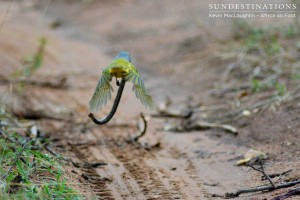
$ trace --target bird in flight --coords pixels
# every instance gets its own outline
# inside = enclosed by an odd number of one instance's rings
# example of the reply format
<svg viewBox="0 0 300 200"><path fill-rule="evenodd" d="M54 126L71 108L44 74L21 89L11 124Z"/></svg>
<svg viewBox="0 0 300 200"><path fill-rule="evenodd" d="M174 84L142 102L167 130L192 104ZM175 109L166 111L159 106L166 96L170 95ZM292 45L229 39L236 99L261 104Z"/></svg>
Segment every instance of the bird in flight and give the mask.
<svg viewBox="0 0 300 200"><path fill-rule="evenodd" d="M126 82L133 82L133 90L136 96L141 102L144 106L150 109L153 107L153 101L151 96L145 88L144 83L139 74L137 70L131 62L131 58L128 52L122 50L115 58L111 64L102 71L102 75L97 85L93 95L89 102L90 112L94 113L100 110L111 98L111 92L113 92L113 89L110 83L113 77L125 79Z"/></svg>

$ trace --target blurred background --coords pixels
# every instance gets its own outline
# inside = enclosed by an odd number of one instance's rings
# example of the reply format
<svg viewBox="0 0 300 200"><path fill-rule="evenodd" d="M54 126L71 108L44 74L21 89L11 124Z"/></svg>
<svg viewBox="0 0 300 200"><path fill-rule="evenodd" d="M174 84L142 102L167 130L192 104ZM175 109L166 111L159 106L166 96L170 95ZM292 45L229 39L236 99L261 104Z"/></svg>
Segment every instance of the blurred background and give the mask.
<svg viewBox="0 0 300 200"><path fill-rule="evenodd" d="M101 181L101 188L108 192L104 194L99 185L96 190L91 186L74 188L90 197L96 194L118 199L128 197L141 199L153 197L164 198L195 199L216 193L220 194L237 188L239 184L249 185L260 182L255 173L245 176L247 172L242 168L236 168L234 162L250 148L258 149L269 155L271 165L274 173L281 166L283 170L293 169L285 180L299 178L299 173L295 170L299 165L299 101L300 63L299 59L300 41L300 29L298 17L300 2L284 0L272 1L273 4L297 4L297 9L292 12L296 17L270 17L240 18L210 17L209 4L229 3L236 4L246 2L234 0L205 2L194 0L175 1L167 0L162 1L130 0L121 1L95 0L1 0L0 5L0 70L1 116L2 121L13 124L7 117L14 118L26 130L36 126L44 136L54 142L57 151L75 159L80 163L96 160L104 160L109 163L107 168L93 171L98 177L109 177L110 181ZM155 102L156 108L150 111L143 107L133 93L131 84L127 84L118 110L110 125L105 128L94 125L87 116L89 112L88 103L104 68L109 65L121 49L130 52L134 64L139 71ZM150 153L129 145L120 150L115 142L136 132L137 119L142 111L148 116L148 135L141 141L152 144L160 144L160 149ZM210 129L198 132L204 128L190 125L200 122L228 124L238 129L238 137L221 130ZM95 146L84 149L77 149L68 144L71 140L74 144L80 141L93 141ZM83 172L77 171L77 175L67 175L73 168L66 168L66 176L75 182L82 179ZM96 115L100 117L109 113L113 100ZM269 1L252 1L251 3L269 4ZM191 114L187 122L184 116L187 112ZM126 173L129 177L120 177L118 173ZM144 184L143 174L148 177ZM173 134L181 131L185 134ZM158 187L156 192L150 189ZM88 185L93 184L84 179ZM264 193L263 197L271 197ZM20 135L27 135L21 131ZM117 87L113 84L115 92Z"/></svg>

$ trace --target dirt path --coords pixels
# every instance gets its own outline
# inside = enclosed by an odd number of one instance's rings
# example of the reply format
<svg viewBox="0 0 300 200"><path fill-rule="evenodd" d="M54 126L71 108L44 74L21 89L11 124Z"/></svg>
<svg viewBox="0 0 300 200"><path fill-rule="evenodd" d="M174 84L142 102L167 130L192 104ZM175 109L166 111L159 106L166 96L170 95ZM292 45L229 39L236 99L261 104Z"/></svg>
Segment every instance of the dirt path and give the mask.
<svg viewBox="0 0 300 200"><path fill-rule="evenodd" d="M73 1L65 3L59 1L51 3L41 24L40 18L44 5L40 5L36 8L26 4L15 4L1 33L3 55L8 55L1 62L7 66L4 70L7 74L19 67L19 59L35 50L37 33L44 33L50 42L47 50L45 64L38 73L42 77L63 75L67 77L68 88L56 89L42 89L37 86L32 86L26 91L27 95L36 97L31 106L35 107L46 99L47 108L59 116L68 116L71 112L76 123L66 126L65 122L41 120L40 125L47 128L55 139L62 135L65 139L61 142L68 146L64 151L80 163L104 161L107 165L95 168L85 168L77 171L80 180L90 183L90 188L84 188L85 192L108 199L219 199L211 194L221 194L234 191L242 187L252 186L260 183L251 176L248 169L235 166L237 158L247 151L247 147L238 145L238 141L234 136L218 130L200 131L179 134L162 131L164 119L151 119L147 134L140 142L152 145L159 143L157 147L146 149L139 145L124 141L137 132L135 124L141 111L148 113L135 98L128 83L118 112L110 124L100 127L92 124L87 118L88 110L87 105L101 72L99 66L106 66L120 49L130 51L134 61L157 103L169 96L179 107L192 95L194 103L211 104L216 101L207 95L207 90L212 87L217 78L219 61L213 56L217 47L210 44L212 37L205 37L206 33L196 20L204 14L194 16L193 12L205 12L206 7L199 3L191 1L176 4L171 1L146 1L140 2L128 0L126 3L106 1L84 4ZM261 199L268 195L252 195L250 198L242 197L236 199ZM53 110L51 105L62 106L62 110ZM57 28L49 28L49 24L59 23ZM108 112L110 105L98 115L103 115ZM2 11L9 6L7 2L0 7ZM53 128L60 130L55 135ZM10 55L18 59L8 59ZM228 34L229 30L223 29Z"/></svg>
<svg viewBox="0 0 300 200"><path fill-rule="evenodd" d="M228 158L232 158L236 157L236 147L229 147L226 145L221 145L205 136L184 138L187 142L183 144L179 141L184 136L176 135L175 139L170 139L175 136L168 135L168 139L161 141L161 147L157 147L147 150L138 145L124 143L125 138L122 134L123 130L119 128L104 128L100 131L95 129L92 133L87 133L85 136L86 141L93 141L93 145L89 145L83 148L82 146L73 146L73 150L82 163L88 162L103 161L108 162L107 166L90 171L84 173L90 177L91 183L95 184L95 192L104 198L121 199L216 199L208 197L213 193L224 192L236 187L236 182L244 181L242 173L237 174L237 170L233 167L232 162L228 162ZM209 146L219 146L212 150ZM204 142L199 145L199 141ZM230 179L227 174L231 174ZM114 136L110 135L114 132ZM133 132L135 130L129 129Z"/></svg>

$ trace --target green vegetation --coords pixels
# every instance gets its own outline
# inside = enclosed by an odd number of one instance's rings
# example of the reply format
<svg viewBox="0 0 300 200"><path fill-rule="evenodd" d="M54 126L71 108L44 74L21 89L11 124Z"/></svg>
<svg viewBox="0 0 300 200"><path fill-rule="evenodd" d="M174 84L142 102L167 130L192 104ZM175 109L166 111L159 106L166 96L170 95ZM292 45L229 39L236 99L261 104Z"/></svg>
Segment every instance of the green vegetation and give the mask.
<svg viewBox="0 0 300 200"><path fill-rule="evenodd" d="M266 85L264 84L260 81L256 79L253 79L252 82L252 91L255 92L259 92L266 88Z"/></svg>
<svg viewBox="0 0 300 200"><path fill-rule="evenodd" d="M279 82L272 82L269 84L264 84L263 82L256 79L253 79L252 82L252 91L256 93L257 92L264 91L262 90L269 89L276 89L276 94L279 96L284 96L282 95L286 94L287 90L284 84L280 84Z"/></svg>
<svg viewBox="0 0 300 200"><path fill-rule="evenodd" d="M283 27L280 29L275 27L273 28L262 28L254 27L245 21L235 20L233 22L233 36L236 40L240 40L245 47L246 51L249 53L265 53L269 56L273 56L279 53L283 49L279 42L279 38L282 36L291 37L295 37L296 33L294 26Z"/></svg>
<svg viewBox="0 0 300 200"><path fill-rule="evenodd" d="M26 77L30 77L34 72L42 66L44 57L45 47L47 43L47 39L45 37L41 37L39 41L39 46L36 53L32 56L27 56L24 61L25 68L24 69L24 74Z"/></svg>
<svg viewBox="0 0 300 200"><path fill-rule="evenodd" d="M15 129L10 117L8 118L7 113L2 112L1 116L0 139L0 165L2 166L0 169L0 199L84 199L81 195L73 189L67 186L67 179L63 177L64 170L61 166L63 161L58 157L51 156L43 152L43 144L46 142L41 139L35 138L31 138L24 136L20 136L19 131L20 127L16 128Z"/></svg>
<svg viewBox="0 0 300 200"><path fill-rule="evenodd" d="M0 102L0 167L0 199L83 199L83 196L73 189L68 186L68 181L64 176L64 170L61 165L65 163L61 156L53 156L46 153L45 145L49 143L46 138L40 138L35 136L29 128L24 126L16 119L8 113L5 110L3 106L1 106L2 102ZM35 54L31 56L26 56L22 64L23 69L14 73L10 82L13 83L13 92L22 93L27 84L26 80L30 79L30 77L40 69L44 61L45 48L47 43L47 39L43 37L39 39L39 45Z"/></svg>
<svg viewBox="0 0 300 200"><path fill-rule="evenodd" d="M298 26L295 24L284 25L279 27L257 27L242 20L234 20L232 26L232 31L234 40L232 44L237 58L234 69L232 69L231 73L235 74L238 79L240 77L244 80L249 81L252 89L254 93L273 90L277 96L284 96L288 91L287 87L288 83L288 80L292 79L295 81L299 80L299 73L297 59L294 55L297 51L297 41L299 34Z"/></svg>
<svg viewBox="0 0 300 200"><path fill-rule="evenodd" d="M17 78L22 77L28 78L30 77L43 65L45 53L45 49L47 44L47 40L45 37L41 37L39 40L39 44L37 50L33 55L29 55L24 58L22 63L23 67L23 69L13 74L13 78Z"/></svg>
<svg viewBox="0 0 300 200"><path fill-rule="evenodd" d="M10 82L13 83L13 88L17 93L18 94L22 94L25 90L26 84L27 86L26 81L30 80L30 79L37 71L37 70L41 68L44 62L45 53L45 49L47 44L47 40L44 36L39 39L39 44L36 51L33 55L29 55L24 58L23 57L22 65L22 69L17 71L16 72L12 74Z"/></svg>

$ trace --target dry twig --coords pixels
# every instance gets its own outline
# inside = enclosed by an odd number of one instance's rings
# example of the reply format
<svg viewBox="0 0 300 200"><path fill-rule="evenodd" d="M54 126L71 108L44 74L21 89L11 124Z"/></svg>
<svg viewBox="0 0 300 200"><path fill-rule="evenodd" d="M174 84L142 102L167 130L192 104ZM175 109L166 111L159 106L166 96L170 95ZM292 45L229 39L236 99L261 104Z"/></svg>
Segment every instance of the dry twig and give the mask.
<svg viewBox="0 0 300 200"><path fill-rule="evenodd" d="M188 118L193 114L193 110L190 110L186 112L182 112L174 111L162 110L164 111L161 111L157 114L152 114L151 117L158 118Z"/></svg>
<svg viewBox="0 0 300 200"><path fill-rule="evenodd" d="M241 194L246 193L252 193L262 191L270 191L283 188L290 187L295 185L300 184L300 180L296 181L289 182L280 184L273 184L275 183L271 180L270 176L265 173L262 159L259 156L258 158L252 161L252 163L258 161L259 161L261 169L259 169L250 164L246 165L257 171L263 174L264 177L270 182L270 186L262 186L254 188L244 189L236 191L238 192L232 193L227 193L225 194L225 198L233 198L237 197ZM278 200L282 200L280 199L275 199Z"/></svg>
<svg viewBox="0 0 300 200"><path fill-rule="evenodd" d="M167 131L184 132L186 131L199 130L214 128L217 128L222 129L229 132L235 134L233 135L237 135L238 133L237 129L234 127L230 125L224 124L213 123L202 121L196 121L186 120L188 121L183 121L183 122L175 126L169 127L168 126Z"/></svg>
<svg viewBox="0 0 300 200"><path fill-rule="evenodd" d="M79 168L80 166L70 158L66 157L63 156L54 151L52 148L51 149L47 143L46 145L44 145L45 150L46 150L53 155L58 157L62 159L63 160L68 162L69 160L75 167Z"/></svg>
<svg viewBox="0 0 300 200"><path fill-rule="evenodd" d="M234 134L235 135L239 134L238 133L237 129L234 127L230 125L225 124L211 123L202 121L198 121L194 124L195 125L189 128L196 129L213 128L217 128L222 129L229 132Z"/></svg>
<svg viewBox="0 0 300 200"><path fill-rule="evenodd" d="M133 141L137 142L139 138L140 138L145 135L145 134L147 130L147 122L143 113L141 113L140 116L142 120L144 125L143 124L143 128L142 130L140 126L139 128L140 132L136 135L138 136L133 137Z"/></svg>
<svg viewBox="0 0 300 200"><path fill-rule="evenodd" d="M200 112L206 109L208 110L211 109L215 109L220 108L220 106L217 106L213 107L208 107L202 110L201 111L201 107L195 110L191 109L190 109L185 112L172 112L168 110L163 110L161 111L157 114L151 115L152 117L171 118L178 118L183 119L181 123L179 125L170 127L167 128L168 131L174 131L179 132L195 130L204 129L215 128L219 128L232 133L236 135L238 134L238 132L236 128L230 125L225 124L213 123L191 119L192 116L194 112Z"/></svg>
<svg viewBox="0 0 300 200"><path fill-rule="evenodd" d="M254 188L244 189L236 191L238 192L230 193L226 193L225 196L227 198L233 198L237 197L241 194L247 193L251 193L263 191L270 191L278 189L290 187L294 186L298 184L300 184L300 180L295 181L289 182L288 182L280 184L276 184L275 187L271 186L262 186Z"/></svg>
<svg viewBox="0 0 300 200"><path fill-rule="evenodd" d="M271 200L283 200L288 198L292 196L299 195L300 195L300 187L299 187L297 188L296 188L292 190L291 190L288 192L282 195L276 197Z"/></svg>
<svg viewBox="0 0 300 200"><path fill-rule="evenodd" d="M259 169L252 165L253 164L250 164L246 165L257 171L263 174L264 177L269 181L273 188L275 188L275 184L274 183L269 176L270 175L267 175L264 169L263 161L262 161L261 157L258 157L257 160L259 161L261 169Z"/></svg>

